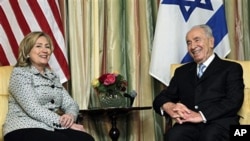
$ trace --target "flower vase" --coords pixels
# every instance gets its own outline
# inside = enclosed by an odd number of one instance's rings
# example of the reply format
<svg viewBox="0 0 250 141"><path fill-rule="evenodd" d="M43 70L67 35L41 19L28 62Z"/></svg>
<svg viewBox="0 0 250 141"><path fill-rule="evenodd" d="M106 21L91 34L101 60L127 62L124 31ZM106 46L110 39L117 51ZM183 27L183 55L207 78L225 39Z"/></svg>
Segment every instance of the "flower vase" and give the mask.
<svg viewBox="0 0 250 141"><path fill-rule="evenodd" d="M123 96L124 95L120 92L118 92L114 94L105 93L101 93L97 94L99 95L100 106L105 108L110 107L127 107L127 98Z"/></svg>

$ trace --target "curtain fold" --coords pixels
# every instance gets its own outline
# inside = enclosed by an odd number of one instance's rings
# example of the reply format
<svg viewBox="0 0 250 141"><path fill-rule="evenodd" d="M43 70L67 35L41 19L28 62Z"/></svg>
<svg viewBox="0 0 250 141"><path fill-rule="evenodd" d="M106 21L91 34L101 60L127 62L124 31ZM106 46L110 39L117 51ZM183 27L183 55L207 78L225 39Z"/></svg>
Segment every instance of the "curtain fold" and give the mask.
<svg viewBox="0 0 250 141"><path fill-rule="evenodd" d="M250 40L249 36L250 30L250 22L249 24L250 18L249 20L250 16L250 11L249 13L250 4L249 0L242 0L242 11L243 23L242 21L243 27L243 41L242 41L243 43L242 52L244 56L244 59L242 60L250 60Z"/></svg>
<svg viewBox="0 0 250 141"><path fill-rule="evenodd" d="M249 10L248 10L250 5L248 0L224 0L228 29L229 36L230 40L231 52L228 56L228 58L232 59L241 60L249 60L250 58L250 48L249 43L250 45L249 37L249 33L250 31L249 26L249 21L250 15Z"/></svg>

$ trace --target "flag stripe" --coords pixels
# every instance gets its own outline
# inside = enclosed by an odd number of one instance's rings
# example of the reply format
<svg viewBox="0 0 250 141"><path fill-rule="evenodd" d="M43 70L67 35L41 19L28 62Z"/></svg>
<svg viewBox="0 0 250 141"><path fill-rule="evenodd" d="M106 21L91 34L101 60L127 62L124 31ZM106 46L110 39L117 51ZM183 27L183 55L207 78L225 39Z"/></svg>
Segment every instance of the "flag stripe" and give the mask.
<svg viewBox="0 0 250 141"><path fill-rule="evenodd" d="M8 21L7 17L4 12L1 6L0 8L0 18L1 16L0 21L2 22L0 22L2 25L2 27L4 27L5 34L6 34L8 38L7 39L9 42L15 57L16 59L18 56L18 48L15 47L18 47L18 44L15 39L14 34L11 29L10 24ZM2 63L5 64L7 64L7 62Z"/></svg>
<svg viewBox="0 0 250 141"><path fill-rule="evenodd" d="M59 10L59 7L56 6L59 4L55 3L59 1L56 1L52 0L51 2L50 0L49 6L50 4L50 8L53 12L52 13L54 16L55 20L57 24L57 25L62 33L62 35L64 35L63 32L63 28L62 24L63 26L62 21L60 17L61 17Z"/></svg>
<svg viewBox="0 0 250 141"><path fill-rule="evenodd" d="M1 50L4 51L1 53L5 53L0 55L1 57L2 55L2 59L0 61L1 63L0 64L5 65L7 65L11 63L14 64L16 62L16 58L13 53L12 48L4 48L4 46L10 46L10 44L9 44L7 36L6 35L8 34L1 34L0 39ZM3 30L2 26L0 26L0 33L5 33L4 28Z"/></svg>
<svg viewBox="0 0 250 141"><path fill-rule="evenodd" d="M0 61L1 59L0 65L4 66L9 64L7 63L8 61L2 46L0 43L0 55L1 53L0 57Z"/></svg>
<svg viewBox="0 0 250 141"><path fill-rule="evenodd" d="M9 2L11 3L10 4L15 15L15 17L19 17L15 19L17 20L17 21L20 26L19 27L24 35L25 35L31 32L30 28L29 28L28 24L25 19L23 14L19 6L18 1L13 0Z"/></svg>
<svg viewBox="0 0 250 141"><path fill-rule="evenodd" d="M54 71L59 75L62 83L69 80L70 76L68 64L67 51L65 46L63 24L61 18L58 0L0 0L0 14L1 18L0 19L1 27L0 32L1 36L0 43L1 58L0 63L7 65L12 65L16 63L16 59L18 54L18 50L19 44L23 37L32 31L43 31L49 34L52 38L55 49L50 59L49 64ZM15 54L15 57L12 55Z"/></svg>
<svg viewBox="0 0 250 141"><path fill-rule="evenodd" d="M59 49L61 49L64 56L67 56L67 54L64 54L68 51L64 50L67 48L62 48L60 47L65 45L61 43L64 43L64 38L63 34L62 21L61 22L57 21L56 21L59 17L57 18L53 17L55 18L50 18L51 16L49 15L54 15L53 13L57 11L58 12L60 11L52 9L48 11L52 11L52 13L44 15L47 16L44 18L49 19L51 20L47 20L49 25L51 26L49 27L54 27L52 32L53 32L54 35L52 36L56 37L55 39L59 46L57 46L61 48ZM47 13L45 12L49 10L45 7L42 7L43 13ZM57 23L61 25L61 26L55 26L55 23ZM65 58L66 60L67 62L67 58ZM58 34L59 33L61 34Z"/></svg>
<svg viewBox="0 0 250 141"><path fill-rule="evenodd" d="M228 32L226 22L224 11L224 6L222 5L217 11L210 19L207 23L212 29L213 30L213 34L215 39L215 47L217 47L217 46Z"/></svg>
<svg viewBox="0 0 250 141"><path fill-rule="evenodd" d="M39 24L42 30L50 34L51 36L52 34L51 38L55 41L57 40L55 38L53 32L50 27L50 25L49 25L47 20L43 13L41 8L40 7L38 3L38 1L30 0L28 0L28 4L29 4L31 9L33 10L31 11L35 11L34 14L35 18L36 16L37 21ZM57 42L54 42L54 48L55 46L54 54L57 59L60 60L61 63L60 66L65 74L66 71L68 71L62 68L67 68L67 64L68 64L66 60L65 59L63 54L59 48L59 47ZM67 77L69 77L68 75Z"/></svg>

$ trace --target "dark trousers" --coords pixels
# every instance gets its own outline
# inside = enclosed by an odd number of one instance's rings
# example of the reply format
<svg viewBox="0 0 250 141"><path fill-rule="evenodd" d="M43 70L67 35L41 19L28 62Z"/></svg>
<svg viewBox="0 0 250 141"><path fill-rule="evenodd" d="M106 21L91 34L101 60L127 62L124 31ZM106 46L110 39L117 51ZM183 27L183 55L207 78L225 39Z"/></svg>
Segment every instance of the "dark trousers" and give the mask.
<svg viewBox="0 0 250 141"><path fill-rule="evenodd" d="M94 138L90 135L87 133L70 129L58 130L53 131L49 131L44 129L36 128L29 128L27 129L21 129L11 132L4 136L4 141L94 141Z"/></svg>
<svg viewBox="0 0 250 141"><path fill-rule="evenodd" d="M187 123L183 124L176 124L171 128L167 131L164 141L229 141L229 130L222 127L216 124L204 124L202 123L198 124Z"/></svg>

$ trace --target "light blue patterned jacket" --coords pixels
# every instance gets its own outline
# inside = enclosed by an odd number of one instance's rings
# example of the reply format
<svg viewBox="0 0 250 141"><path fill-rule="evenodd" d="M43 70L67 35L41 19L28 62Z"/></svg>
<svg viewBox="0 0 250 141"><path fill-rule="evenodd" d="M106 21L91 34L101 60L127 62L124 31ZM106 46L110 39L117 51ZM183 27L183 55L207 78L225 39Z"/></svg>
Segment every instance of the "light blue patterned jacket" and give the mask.
<svg viewBox="0 0 250 141"><path fill-rule="evenodd" d="M10 80L9 90L10 92L7 117L3 127L3 134L5 135L10 132L18 129L29 128L41 128L52 131L56 128L57 129L64 129L60 125L59 120L60 116L55 112L59 107L66 113L73 114L76 120L78 114L79 108L78 104L74 101L65 88L61 84L58 76L50 70L46 68L44 75L40 74L38 70L32 66L30 67L14 67Z"/></svg>

